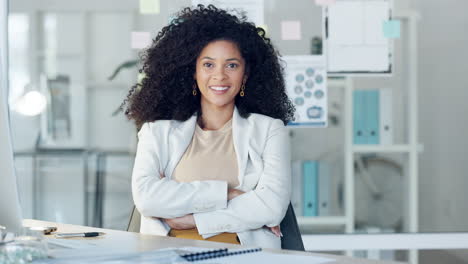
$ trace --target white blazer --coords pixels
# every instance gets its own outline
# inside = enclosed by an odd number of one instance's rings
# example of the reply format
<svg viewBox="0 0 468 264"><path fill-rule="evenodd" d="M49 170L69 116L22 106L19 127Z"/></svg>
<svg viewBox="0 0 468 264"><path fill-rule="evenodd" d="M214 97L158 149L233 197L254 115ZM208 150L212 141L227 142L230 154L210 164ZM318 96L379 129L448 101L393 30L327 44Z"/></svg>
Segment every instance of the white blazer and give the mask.
<svg viewBox="0 0 468 264"><path fill-rule="evenodd" d="M235 188L247 192L227 202L227 181L198 181L182 183L171 180L172 173L191 141L196 127L196 114L186 121L162 120L144 124L138 134L139 139L132 177L132 190L134 202L142 216L140 232L150 234L166 236L171 228L166 223L156 218L174 218L193 213L199 233L206 238L224 232L236 232L242 245L269 248L281 248L281 240L268 229L262 226L272 227L279 225L285 214L290 201L291 185L290 149L288 132L281 120L258 114L252 114L246 119L241 117L235 108L232 123L234 145L239 169L238 174L239 185Z"/></svg>

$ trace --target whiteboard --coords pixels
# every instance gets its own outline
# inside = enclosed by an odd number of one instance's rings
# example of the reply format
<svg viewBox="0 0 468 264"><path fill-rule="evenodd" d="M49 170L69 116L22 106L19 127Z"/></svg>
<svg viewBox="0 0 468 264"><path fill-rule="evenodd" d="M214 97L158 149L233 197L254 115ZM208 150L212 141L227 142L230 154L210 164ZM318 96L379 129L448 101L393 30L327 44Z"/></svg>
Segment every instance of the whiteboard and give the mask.
<svg viewBox="0 0 468 264"><path fill-rule="evenodd" d="M328 74L333 75L360 74L392 74L393 50L393 40L385 37L383 28L384 22L391 20L391 0L338 0L335 4L327 6L323 10L324 14L325 34L325 47L327 56Z"/></svg>

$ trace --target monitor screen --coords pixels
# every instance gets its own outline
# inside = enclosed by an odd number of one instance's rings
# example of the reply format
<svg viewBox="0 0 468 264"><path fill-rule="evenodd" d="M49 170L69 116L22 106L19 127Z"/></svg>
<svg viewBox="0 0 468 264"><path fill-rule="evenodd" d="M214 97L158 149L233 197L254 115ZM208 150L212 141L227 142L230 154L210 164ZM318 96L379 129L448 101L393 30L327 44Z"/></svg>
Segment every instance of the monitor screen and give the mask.
<svg viewBox="0 0 468 264"><path fill-rule="evenodd" d="M7 4L5 0L0 0L0 226L6 227L8 231L14 232L19 230L21 226L21 212L14 166L13 154L9 121L8 103L8 99L7 64Z"/></svg>

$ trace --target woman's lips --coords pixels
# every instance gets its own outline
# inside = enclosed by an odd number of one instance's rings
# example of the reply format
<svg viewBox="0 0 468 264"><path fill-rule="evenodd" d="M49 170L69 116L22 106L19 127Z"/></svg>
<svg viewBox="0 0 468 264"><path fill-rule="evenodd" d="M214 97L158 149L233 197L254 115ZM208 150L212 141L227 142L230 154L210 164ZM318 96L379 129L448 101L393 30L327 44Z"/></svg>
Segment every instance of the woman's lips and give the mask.
<svg viewBox="0 0 468 264"><path fill-rule="evenodd" d="M214 86L209 86L209 89L214 93L218 95L223 94L227 92L229 90L230 86L218 86L212 85Z"/></svg>

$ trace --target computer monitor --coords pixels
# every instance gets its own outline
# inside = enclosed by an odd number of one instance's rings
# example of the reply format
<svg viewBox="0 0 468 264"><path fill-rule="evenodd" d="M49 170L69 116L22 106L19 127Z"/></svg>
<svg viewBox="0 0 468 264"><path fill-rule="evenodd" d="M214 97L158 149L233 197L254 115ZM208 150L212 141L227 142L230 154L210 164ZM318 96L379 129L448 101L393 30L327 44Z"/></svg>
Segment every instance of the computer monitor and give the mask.
<svg viewBox="0 0 468 264"><path fill-rule="evenodd" d="M21 210L19 200L16 177L14 166L13 152L11 138L8 107L8 82L7 77L8 69L7 65L8 61L7 57L8 53L7 46L7 0L0 0L0 225L6 227L7 231L16 232L21 228Z"/></svg>

